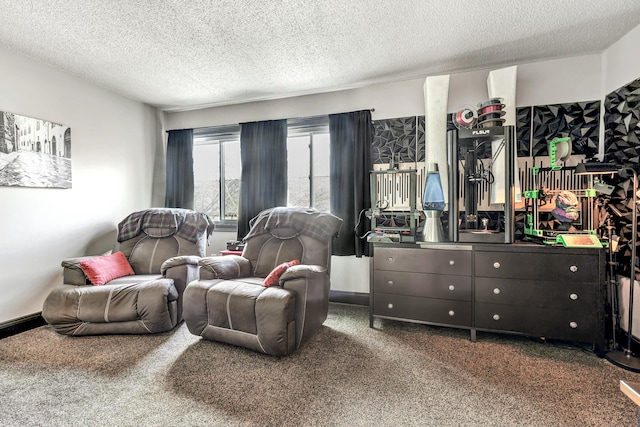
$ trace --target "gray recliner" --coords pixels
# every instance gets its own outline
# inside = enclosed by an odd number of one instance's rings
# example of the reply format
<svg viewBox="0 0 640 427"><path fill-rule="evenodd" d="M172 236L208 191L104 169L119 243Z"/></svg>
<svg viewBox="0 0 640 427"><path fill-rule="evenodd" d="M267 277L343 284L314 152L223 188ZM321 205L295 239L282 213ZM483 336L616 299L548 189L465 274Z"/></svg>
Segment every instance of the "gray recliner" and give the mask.
<svg viewBox="0 0 640 427"><path fill-rule="evenodd" d="M213 223L206 214L185 209L155 208L132 213L119 223L117 242L112 253L120 251L125 255L135 274L113 279L100 286L94 286L85 275L80 262L92 257L80 257L62 261L64 284L54 287L43 303L42 317L59 333L69 335L120 334L139 334L165 332L174 328L182 319L182 297L187 284L198 277L198 260L205 255L209 236L213 230Z"/></svg>
<svg viewBox="0 0 640 427"><path fill-rule="evenodd" d="M245 239L245 246L242 256L235 255L204 258L200 260L199 280L189 283L184 294L184 320L190 332L207 340L224 342L275 356L290 354L320 329L328 314L332 239L340 228L342 220L332 214L311 209L278 207L261 212L252 222L250 230ZM283 272L275 286L265 287L262 283L278 265L298 259L301 264L290 267Z"/></svg>

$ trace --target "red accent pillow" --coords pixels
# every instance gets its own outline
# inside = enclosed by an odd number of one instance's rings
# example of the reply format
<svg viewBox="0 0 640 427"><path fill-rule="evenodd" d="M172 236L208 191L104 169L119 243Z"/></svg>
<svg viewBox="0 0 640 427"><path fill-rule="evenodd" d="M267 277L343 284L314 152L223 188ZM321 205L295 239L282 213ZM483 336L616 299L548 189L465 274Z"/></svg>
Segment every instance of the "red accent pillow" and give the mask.
<svg viewBox="0 0 640 427"><path fill-rule="evenodd" d="M300 260L291 260L293 261L286 262L279 265L274 268L265 279L263 283L263 287L270 287L278 284L281 276L288 268L300 264Z"/></svg>
<svg viewBox="0 0 640 427"><path fill-rule="evenodd" d="M79 261L80 267L93 285L100 286L111 280L121 277L135 274L125 255L121 252L117 252L109 255L92 257L88 259Z"/></svg>

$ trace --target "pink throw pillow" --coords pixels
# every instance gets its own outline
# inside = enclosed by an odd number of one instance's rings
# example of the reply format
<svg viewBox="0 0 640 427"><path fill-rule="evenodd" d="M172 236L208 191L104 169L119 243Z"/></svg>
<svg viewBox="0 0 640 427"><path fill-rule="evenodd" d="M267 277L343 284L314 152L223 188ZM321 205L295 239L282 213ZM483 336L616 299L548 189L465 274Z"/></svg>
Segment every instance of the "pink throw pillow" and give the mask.
<svg viewBox="0 0 640 427"><path fill-rule="evenodd" d="M286 262L279 265L274 268L265 279L263 283L263 287L270 287L278 284L281 276L288 268L300 264L300 260L291 260L293 261Z"/></svg>
<svg viewBox="0 0 640 427"><path fill-rule="evenodd" d="M121 277L135 274L125 255L120 251L110 255L93 257L79 262L81 268L93 285L100 286L111 280Z"/></svg>

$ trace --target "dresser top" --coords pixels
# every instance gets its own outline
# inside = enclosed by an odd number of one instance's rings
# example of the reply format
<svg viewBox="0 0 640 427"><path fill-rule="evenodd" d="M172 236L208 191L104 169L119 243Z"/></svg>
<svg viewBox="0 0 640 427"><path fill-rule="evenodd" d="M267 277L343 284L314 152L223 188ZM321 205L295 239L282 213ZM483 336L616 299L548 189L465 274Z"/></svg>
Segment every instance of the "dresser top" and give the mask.
<svg viewBox="0 0 640 427"><path fill-rule="evenodd" d="M419 242L417 243L373 243L374 248L385 247L415 249L433 249L456 250L468 250L492 252L536 253L571 254L597 254L604 251L603 249L593 248L566 248L562 246L555 246L531 243L529 242L516 242L511 244L499 243L486 244L468 243L459 243L442 242L434 243Z"/></svg>

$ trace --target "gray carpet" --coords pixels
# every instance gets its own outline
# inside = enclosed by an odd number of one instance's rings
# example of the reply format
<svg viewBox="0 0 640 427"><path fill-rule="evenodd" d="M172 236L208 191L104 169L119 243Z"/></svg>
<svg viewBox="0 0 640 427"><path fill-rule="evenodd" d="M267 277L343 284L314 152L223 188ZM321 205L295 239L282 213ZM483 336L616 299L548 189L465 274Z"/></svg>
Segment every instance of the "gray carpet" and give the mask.
<svg viewBox="0 0 640 427"><path fill-rule="evenodd" d="M171 333L148 336L67 337L58 335L46 325L0 341L0 426L17 426L635 426L637 407L619 391L619 379L640 381L640 376L616 367L577 346L544 343L522 337L478 332L478 342L470 343L468 331L376 320L376 330L368 327L368 308L333 303L324 328L294 355L284 358L265 356L236 347L204 341L189 333L183 323Z"/></svg>

